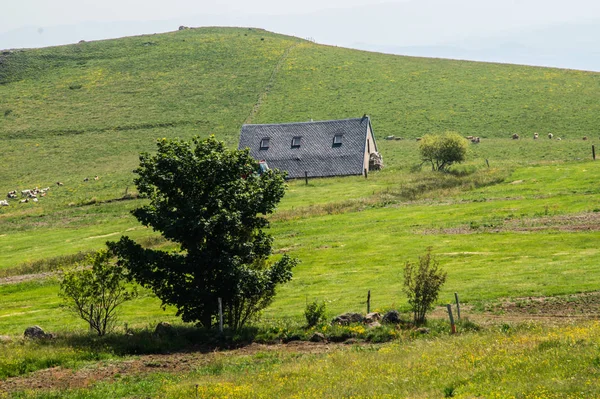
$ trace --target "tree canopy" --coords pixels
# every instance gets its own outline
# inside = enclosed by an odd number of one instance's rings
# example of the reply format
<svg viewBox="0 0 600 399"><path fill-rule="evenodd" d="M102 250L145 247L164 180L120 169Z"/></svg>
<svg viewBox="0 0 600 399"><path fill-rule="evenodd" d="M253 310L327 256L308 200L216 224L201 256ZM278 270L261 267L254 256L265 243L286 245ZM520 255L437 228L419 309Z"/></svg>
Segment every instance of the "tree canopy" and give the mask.
<svg viewBox="0 0 600 399"><path fill-rule="evenodd" d="M134 181L141 195L149 197L149 204L131 212L143 224L161 233L167 239L180 245L178 251L164 251L144 248L127 237L108 245L119 256L119 262L130 270L133 277L141 284L152 289L165 305L174 305L184 321L196 321L209 329L218 313L217 298L222 298L226 324L236 330L250 318L271 302L277 285L290 280L297 260L284 256L273 263L269 258L272 252L272 237L263 231L269 224L265 216L273 212L284 194L284 173L272 170L259 174L258 162L251 158L248 150L231 150L212 136L206 139L193 138L191 142L165 139L159 140L156 154L143 153L140 157L140 166L134 171L138 176Z"/></svg>
<svg viewBox="0 0 600 399"><path fill-rule="evenodd" d="M419 148L422 161L430 163L433 171L441 171L445 170L453 164L463 162L466 158L468 148L468 144L467 140L457 133L453 132L448 132L442 135L425 135L420 142Z"/></svg>

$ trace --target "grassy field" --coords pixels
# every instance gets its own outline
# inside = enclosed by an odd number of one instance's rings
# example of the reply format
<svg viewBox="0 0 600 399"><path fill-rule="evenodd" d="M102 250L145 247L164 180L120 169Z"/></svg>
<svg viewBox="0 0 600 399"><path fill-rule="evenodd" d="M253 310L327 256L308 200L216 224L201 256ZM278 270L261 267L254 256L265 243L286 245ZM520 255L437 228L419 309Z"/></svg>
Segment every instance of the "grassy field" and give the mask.
<svg viewBox="0 0 600 399"><path fill-rule="evenodd" d="M43 390L29 389L13 390L11 398L94 398L117 397L176 398L200 397L205 398L326 398L341 397L364 398L370 397L385 398L409 397L413 398L474 397L497 398L591 398L600 394L597 382L600 370L597 341L600 337L600 326L596 321L551 327L543 327L535 324L507 325L488 331L441 338L405 337L386 345L349 345L337 348L306 345L293 350L281 346L268 350L253 347L227 352L214 352L204 355L180 354L177 358L178 364L169 363L169 357L127 357L119 360L109 354L74 351L61 347L49 353L46 345L27 344L9 348L18 353L35 353L39 362L60 363L62 358L68 358L75 367L69 375L71 388ZM44 386L45 382L33 377L28 381ZM145 366L149 371L139 374L135 370Z"/></svg>
<svg viewBox="0 0 600 399"><path fill-rule="evenodd" d="M49 194L38 202L0 207L0 335L19 336L28 325L38 324L60 335L83 334L85 323L61 309L56 279L21 280L22 275L53 270L125 234L151 247L173 247L132 218L129 211L142 205L132 182L140 151L154 151L156 138L214 134L234 148L243 122L266 123L345 118L369 114L387 168L366 178L352 177L291 181L277 212L270 216L277 257L284 253L302 259L291 282L281 288L259 326L301 323L306 302L316 299L326 301L330 317L345 311L364 311L367 291L371 291L373 309L408 309L402 289L401 269L406 261L414 261L430 246L449 276L438 304L451 302L456 291L465 303L477 309L512 298L558 296L599 290L600 164L591 160L591 145L598 145L600 74L556 69L402 57L325 46L253 28L206 28L16 52L2 56L0 67L0 192L50 186ZM177 374L145 372L66 392L20 392L16 397L191 397L197 387L202 397L369 397L442 397L452 391L458 397L587 397L599 395L594 384L598 371L597 322L553 327L500 325L454 338L435 334L422 340L408 335L389 345L340 348L331 353L294 352L218 353L204 358L197 367ZM124 362L132 359L109 346L98 350L63 342L46 345L0 341L0 352L15 354L0 361L0 388L4 378L58 365L75 370L98 367L99 362ZM448 174L436 174L419 167L417 136L449 130L482 137L481 144L471 146L468 161ZM177 322L174 309L161 310L159 300L143 289L141 297L123 306L120 320L146 335L159 320ZM397 141L382 140L387 134L405 138ZM512 133L521 133L521 140L510 140ZM545 138L549 131L562 141ZM537 376L525 382L521 375Z"/></svg>

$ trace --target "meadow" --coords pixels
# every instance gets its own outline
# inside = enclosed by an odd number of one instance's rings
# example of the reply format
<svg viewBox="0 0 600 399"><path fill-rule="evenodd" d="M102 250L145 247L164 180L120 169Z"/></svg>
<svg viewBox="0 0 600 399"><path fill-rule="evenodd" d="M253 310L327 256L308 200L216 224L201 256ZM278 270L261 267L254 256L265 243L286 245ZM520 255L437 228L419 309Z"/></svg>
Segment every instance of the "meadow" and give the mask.
<svg viewBox="0 0 600 399"><path fill-rule="evenodd" d="M170 249L174 246L134 220L129 211L144 204L132 182L140 151L154 151L156 138L213 134L235 148L241 123L285 122L356 117L368 112L386 167L368 176L289 181L285 197L270 219L276 257L286 253L300 259L292 281L279 289L277 297L254 327L267 343L281 339L287 331L302 331L304 305L313 300L326 301L329 317L348 311L365 311L367 291L371 291L374 310L409 309L402 291L402 268L406 261L414 261L430 247L449 277L437 304L451 303L456 291L475 320L492 304L512 300L593 293L600 285L597 242L600 237L600 164L591 160L591 146L597 144L599 74L555 69L393 56L326 46L253 28L207 28L15 52L3 56L0 66L0 192L50 186L51 190L38 202L0 207L0 334L11 341L0 341L0 389L14 377L57 366L76 373L134 361L153 362L137 355L182 350L152 339L151 331L158 321L170 321L185 331L194 327L179 322L172 308L161 309L160 301L147 290L121 309L118 337L96 342L87 335L85 323L61 308L56 276L35 277L35 273L54 272L125 234L151 247ZM569 322L547 325L501 322L449 336L447 323L433 318L430 335L423 337L401 330L389 345L373 344L368 332L355 333L356 345L317 349L262 348L254 352L217 352L190 360L191 368L172 373L146 369L138 374L107 378L68 390L28 390L26 385L10 390L14 397L191 397L197 392L200 397L444 397L587 397L599 395L593 382L598 372L598 325L594 322ZM417 136L450 130L483 138L480 144L471 145L467 162L444 174L432 173L419 161ZM57 341L46 343L25 342L18 338L26 327L37 324L60 335ZM132 342L121 343L123 322L136 331ZM563 140L547 140L548 131ZM383 140L392 134L404 140ZM524 382L522 375L537 376ZM390 338L390 329L380 332Z"/></svg>

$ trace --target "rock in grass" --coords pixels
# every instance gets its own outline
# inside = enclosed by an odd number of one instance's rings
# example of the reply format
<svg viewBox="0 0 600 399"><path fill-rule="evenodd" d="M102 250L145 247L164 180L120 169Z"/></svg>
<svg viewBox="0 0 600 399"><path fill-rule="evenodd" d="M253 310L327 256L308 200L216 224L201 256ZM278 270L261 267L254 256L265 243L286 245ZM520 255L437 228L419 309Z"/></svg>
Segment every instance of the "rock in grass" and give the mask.
<svg viewBox="0 0 600 399"><path fill-rule="evenodd" d="M369 324L380 321L382 317L380 313L376 312L371 312L373 313L368 313L364 318L363 322L367 324Z"/></svg>
<svg viewBox="0 0 600 399"><path fill-rule="evenodd" d="M367 325L368 328L372 328L381 327L381 325L378 321L374 321L368 324Z"/></svg>
<svg viewBox="0 0 600 399"><path fill-rule="evenodd" d="M347 325L351 324L352 323L361 323L364 319L362 315L358 313L346 313L340 315L336 317L332 320L332 324Z"/></svg>
<svg viewBox="0 0 600 399"><path fill-rule="evenodd" d="M0 335L0 343L9 342L13 341L11 340L13 339L9 336L4 335Z"/></svg>
<svg viewBox="0 0 600 399"><path fill-rule="evenodd" d="M394 310L390 310L383 316L382 321L382 322L386 323L390 323L397 324L401 322L400 315L399 311Z"/></svg>
<svg viewBox="0 0 600 399"><path fill-rule="evenodd" d="M311 336L310 341L313 342L326 342L326 338L323 333L316 332Z"/></svg>
<svg viewBox="0 0 600 399"><path fill-rule="evenodd" d="M166 337L170 336L174 334L174 330L171 324L167 322L161 322L157 324L157 325L154 332L154 335L158 337Z"/></svg>
<svg viewBox="0 0 600 399"><path fill-rule="evenodd" d="M24 336L25 338L38 339L52 338L52 334L48 334L44 332L44 330L40 327L36 325L36 326L29 327L25 329Z"/></svg>

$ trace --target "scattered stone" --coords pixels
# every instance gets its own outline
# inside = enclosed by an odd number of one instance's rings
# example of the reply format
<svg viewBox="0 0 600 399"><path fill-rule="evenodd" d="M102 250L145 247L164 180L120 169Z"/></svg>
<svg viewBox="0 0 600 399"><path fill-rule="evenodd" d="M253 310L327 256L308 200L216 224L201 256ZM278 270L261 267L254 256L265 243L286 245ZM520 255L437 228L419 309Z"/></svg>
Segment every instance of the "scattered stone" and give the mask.
<svg viewBox="0 0 600 399"><path fill-rule="evenodd" d="M363 321L363 317L361 314L357 313L346 313L336 317L332 320L332 324L347 325L351 324L352 323L360 323Z"/></svg>
<svg viewBox="0 0 600 399"><path fill-rule="evenodd" d="M189 29L189 27L185 26L181 25L183 26L179 26L178 30L181 30L179 31Z"/></svg>
<svg viewBox="0 0 600 399"><path fill-rule="evenodd" d="M54 338L53 334L46 334L42 328L38 326L32 326L34 327L29 327L25 330L24 335L25 338L37 339Z"/></svg>
<svg viewBox="0 0 600 399"><path fill-rule="evenodd" d="M400 315L399 311L394 310L390 310L383 316L382 321L382 322L386 323L390 323L397 324L401 322Z"/></svg>
<svg viewBox="0 0 600 399"><path fill-rule="evenodd" d="M5 343L13 341L11 340L13 339L9 336L4 335L0 335L0 343Z"/></svg>
<svg viewBox="0 0 600 399"><path fill-rule="evenodd" d="M161 322L157 324L157 325L154 332L154 335L160 337L166 336L170 336L174 334L174 330L171 324L167 322Z"/></svg>
<svg viewBox="0 0 600 399"><path fill-rule="evenodd" d="M323 333L317 332L316 332L311 336L310 341L313 342L326 342L326 338Z"/></svg>
<svg viewBox="0 0 600 399"><path fill-rule="evenodd" d="M421 334L429 334L430 330L429 329L424 327L419 327L421 328L417 328L415 331Z"/></svg>
<svg viewBox="0 0 600 399"><path fill-rule="evenodd" d="M379 152L375 152L370 154L369 163L369 170L379 170L383 169L384 165L382 156Z"/></svg>
<svg viewBox="0 0 600 399"><path fill-rule="evenodd" d="M372 328L381 327L381 323L378 322L378 321L374 321L368 324L367 325L368 328Z"/></svg>
<svg viewBox="0 0 600 399"><path fill-rule="evenodd" d="M368 313L364 318L364 323L369 324L378 321L380 321L382 318L381 314L377 312L371 312L373 313Z"/></svg>

